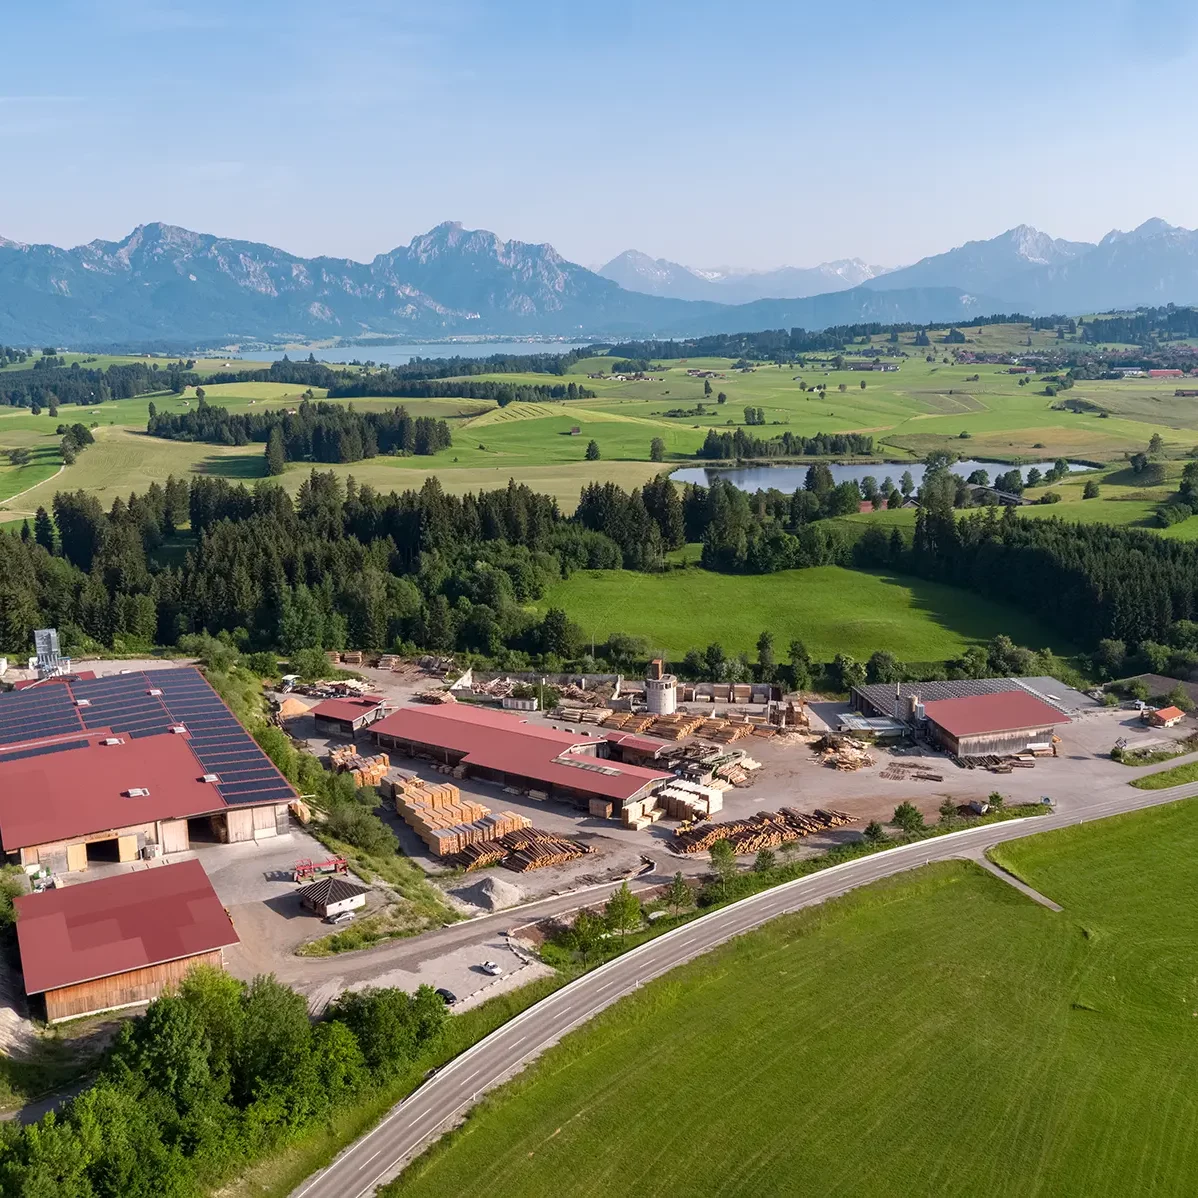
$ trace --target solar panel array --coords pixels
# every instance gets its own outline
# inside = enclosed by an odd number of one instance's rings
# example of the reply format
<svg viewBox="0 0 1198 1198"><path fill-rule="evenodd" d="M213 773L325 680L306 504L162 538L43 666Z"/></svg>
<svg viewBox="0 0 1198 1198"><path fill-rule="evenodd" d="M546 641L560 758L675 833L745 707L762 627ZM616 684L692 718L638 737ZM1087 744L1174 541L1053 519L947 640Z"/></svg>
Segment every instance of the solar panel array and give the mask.
<svg viewBox="0 0 1198 1198"><path fill-rule="evenodd" d="M216 790L227 804L285 802L295 797L294 791L197 670L187 667L41 685L0 697L0 745L81 731L108 729L132 738L171 733L172 727L181 726L187 730L190 747L206 773L218 775ZM26 754L80 747L84 742L72 742L16 752ZM3 754L5 760L13 760L13 754Z"/></svg>

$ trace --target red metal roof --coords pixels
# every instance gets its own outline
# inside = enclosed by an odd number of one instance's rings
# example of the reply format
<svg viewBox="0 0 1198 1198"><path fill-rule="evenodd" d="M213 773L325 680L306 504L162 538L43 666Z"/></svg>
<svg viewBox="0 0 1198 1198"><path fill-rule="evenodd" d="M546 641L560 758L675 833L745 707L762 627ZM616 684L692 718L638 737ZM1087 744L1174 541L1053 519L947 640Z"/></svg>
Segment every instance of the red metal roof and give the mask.
<svg viewBox="0 0 1198 1198"><path fill-rule="evenodd" d="M87 746L14 759L0 753L0 843L6 852L142 823L206 814L224 810L227 806L214 784L201 781L204 770L191 751L186 734L164 734L133 739L124 735L119 745L106 745L93 735ZM127 797L130 788L148 789L147 797Z"/></svg>
<svg viewBox="0 0 1198 1198"><path fill-rule="evenodd" d="M15 898L16 925L26 992L34 994L199 954L238 943L240 939L198 860L189 860Z"/></svg>
<svg viewBox="0 0 1198 1198"><path fill-rule="evenodd" d="M509 714L468 704L433 706L407 706L371 726L374 733L463 753L467 764L615 799L630 799L651 782L672 777L663 772L620 763L573 750L596 745L597 739L529 723Z"/></svg>
<svg viewBox="0 0 1198 1198"><path fill-rule="evenodd" d="M615 731L606 734L605 739L610 742L643 754L655 754L669 746L670 742L634 734Z"/></svg>
<svg viewBox="0 0 1198 1198"><path fill-rule="evenodd" d="M13 686L13 691L20 691L36 686L43 686L49 683L68 683L73 680L93 680L96 676L94 671L83 671L67 675L59 675L44 679L32 679L15 682Z"/></svg>
<svg viewBox="0 0 1198 1198"><path fill-rule="evenodd" d="M930 720L949 734L957 737L1035 729L1071 722L1062 712L1022 690L936 701L925 704L925 712Z"/></svg>
<svg viewBox="0 0 1198 1198"><path fill-rule="evenodd" d="M363 716L372 713L382 707L384 702L382 698L351 697L328 699L323 701L310 711L313 716L329 720L343 721L352 723Z"/></svg>

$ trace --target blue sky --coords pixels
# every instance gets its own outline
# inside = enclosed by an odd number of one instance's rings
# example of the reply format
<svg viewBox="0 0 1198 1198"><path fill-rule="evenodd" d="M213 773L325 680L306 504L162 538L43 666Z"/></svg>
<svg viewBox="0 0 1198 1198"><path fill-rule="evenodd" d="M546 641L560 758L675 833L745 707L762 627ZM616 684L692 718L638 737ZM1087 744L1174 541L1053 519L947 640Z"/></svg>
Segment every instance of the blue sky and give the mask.
<svg viewBox="0 0 1198 1198"><path fill-rule="evenodd" d="M432 2L265 0L49 0L7 5L0 103L0 236L61 244L124 236L136 223L157 220L280 245L295 252L369 258L448 218L531 241L550 241L566 256L590 265L630 247L695 265L805 265L845 255L893 266L1025 222L1064 237L1092 239L1154 216L1198 226L1198 165L1193 150L1193 80L1198 58L1195 0L955 0L826 2L623 0L436 0Z"/></svg>

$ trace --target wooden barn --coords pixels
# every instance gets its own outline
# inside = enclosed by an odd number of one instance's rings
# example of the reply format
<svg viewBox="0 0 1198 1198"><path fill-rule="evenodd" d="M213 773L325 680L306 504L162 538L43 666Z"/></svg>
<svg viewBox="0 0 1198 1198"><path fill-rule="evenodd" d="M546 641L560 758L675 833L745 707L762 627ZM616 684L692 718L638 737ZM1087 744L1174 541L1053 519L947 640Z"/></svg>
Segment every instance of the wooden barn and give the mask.
<svg viewBox="0 0 1198 1198"><path fill-rule="evenodd" d="M112 877L17 897L14 902L18 943L26 993L44 1003L45 1017L50 1023L149 1002L199 964L223 967L223 949L240 942L230 919L197 859L151 867Z"/></svg>

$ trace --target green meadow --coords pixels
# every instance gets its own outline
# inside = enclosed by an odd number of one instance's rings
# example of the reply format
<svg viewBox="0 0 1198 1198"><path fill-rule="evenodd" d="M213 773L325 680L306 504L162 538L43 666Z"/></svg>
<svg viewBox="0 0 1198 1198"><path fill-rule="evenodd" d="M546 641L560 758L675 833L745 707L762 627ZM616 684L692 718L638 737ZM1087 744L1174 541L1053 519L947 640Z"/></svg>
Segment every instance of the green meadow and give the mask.
<svg viewBox="0 0 1198 1198"><path fill-rule="evenodd" d="M651 647L677 662L690 649L718 642L730 653L745 651L755 658L757 636L765 629L772 631L780 660L791 638L801 638L815 660L829 661L840 651L864 660L876 650L888 650L902 661L941 661L961 655L969 647L1004 633L1020 644L1068 655L1076 651L1033 619L1011 607L950 586L894 574L825 566L763 575L724 575L697 568L650 574L621 571L579 571L550 590L537 608L561 607L598 644L614 631L647 637Z"/></svg>
<svg viewBox="0 0 1198 1198"><path fill-rule="evenodd" d="M1191 801L1012 842L994 853L999 862L1065 908L1053 913L969 862L943 863L905 874L753 931L649 984L574 1032L478 1107L384 1192L392 1198L559 1195L572 1198L613 1193L843 1196L982 1195L1006 1198L1120 1198L1127 1193L1182 1198L1198 1190L1198 1099L1191 1081L1198 1066L1198 983L1193 958L1198 925L1190 871L1177 866L1198 854L1198 805Z"/></svg>

